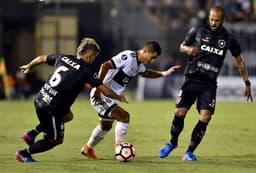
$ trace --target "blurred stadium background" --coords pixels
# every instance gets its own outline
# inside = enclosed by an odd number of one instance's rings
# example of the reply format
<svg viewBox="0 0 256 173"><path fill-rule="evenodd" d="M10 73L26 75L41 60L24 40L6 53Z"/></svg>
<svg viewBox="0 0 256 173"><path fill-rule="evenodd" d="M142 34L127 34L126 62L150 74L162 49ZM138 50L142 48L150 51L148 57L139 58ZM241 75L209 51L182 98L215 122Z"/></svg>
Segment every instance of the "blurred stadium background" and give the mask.
<svg viewBox="0 0 256 173"><path fill-rule="evenodd" d="M174 64L180 64L184 67L171 77L149 80L138 78L134 79L129 87L129 94L132 99L162 99L166 98L171 99L176 97L176 94L182 81L182 74L187 58L178 51L179 45L184 38L186 33L190 27L207 21L207 11L211 5L222 5L226 11L226 20L225 26L236 35L241 44L245 60L251 80L254 97L256 92L256 62L255 58L256 44L256 0L202 0L198 1L184 0L10 0L6 1L0 1L0 99L26 99L32 97L34 93L38 91L42 84L46 79L49 73L50 67L44 66L35 68L32 73L25 76L18 71L19 66L28 62L37 55L54 53L75 54L76 48L80 40L84 37L94 37L99 43L103 50L99 59L94 63L96 71L101 63L120 51L126 49L137 50L145 42L151 40L158 40L163 49L163 55L150 67L163 70ZM243 82L236 69L230 54L228 54L219 79L218 99L232 101L243 100Z"/></svg>

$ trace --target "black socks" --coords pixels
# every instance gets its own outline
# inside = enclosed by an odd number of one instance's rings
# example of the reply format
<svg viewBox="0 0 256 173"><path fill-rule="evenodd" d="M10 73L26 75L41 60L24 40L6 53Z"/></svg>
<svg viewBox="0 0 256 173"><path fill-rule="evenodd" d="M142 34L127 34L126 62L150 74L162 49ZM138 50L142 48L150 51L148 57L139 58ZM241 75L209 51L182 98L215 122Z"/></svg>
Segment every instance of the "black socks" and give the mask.
<svg viewBox="0 0 256 173"><path fill-rule="evenodd" d="M192 154L201 141L206 131L208 123L205 123L199 120L194 129L191 136L191 141L189 146L187 150L187 152L192 152Z"/></svg>
<svg viewBox="0 0 256 173"><path fill-rule="evenodd" d="M32 130L28 132L29 136L34 137L35 138L38 134L42 132L42 128L41 124L39 124L34 128L36 129L32 129Z"/></svg>
<svg viewBox="0 0 256 173"><path fill-rule="evenodd" d="M176 115L175 115L173 120L172 123L171 127L170 132L172 136L171 140L170 141L172 144L177 145L178 141L178 138L180 134L183 129L184 125L184 117L180 117Z"/></svg>
<svg viewBox="0 0 256 173"><path fill-rule="evenodd" d="M56 145L51 142L48 140L43 139L36 142L36 143L29 147L29 153L32 154L38 153L50 150L51 149L56 146Z"/></svg>

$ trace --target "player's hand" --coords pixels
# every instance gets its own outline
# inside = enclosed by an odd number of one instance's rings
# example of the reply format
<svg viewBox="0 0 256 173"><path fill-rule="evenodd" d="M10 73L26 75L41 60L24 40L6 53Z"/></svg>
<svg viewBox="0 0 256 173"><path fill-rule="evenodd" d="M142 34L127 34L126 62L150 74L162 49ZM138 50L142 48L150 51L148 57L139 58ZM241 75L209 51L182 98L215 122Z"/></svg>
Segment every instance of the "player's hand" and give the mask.
<svg viewBox="0 0 256 173"><path fill-rule="evenodd" d="M174 72L179 68L182 67L180 65L176 65L171 67L166 71L166 76L168 76L172 74Z"/></svg>
<svg viewBox="0 0 256 173"><path fill-rule="evenodd" d="M121 102L128 103L128 102L125 97L124 95L120 95L119 100Z"/></svg>
<svg viewBox="0 0 256 173"><path fill-rule="evenodd" d="M21 72L25 73L25 74L29 72L31 67L30 64L25 64L27 65L24 65L19 68Z"/></svg>
<svg viewBox="0 0 256 173"><path fill-rule="evenodd" d="M249 86L245 86L244 92L244 96L245 96L247 101L251 101L252 103L253 99L251 93L251 87Z"/></svg>
<svg viewBox="0 0 256 173"><path fill-rule="evenodd" d="M97 88L93 96L92 97L93 102L97 103L101 101L101 97L100 93L101 93Z"/></svg>
<svg viewBox="0 0 256 173"><path fill-rule="evenodd" d="M188 55L197 56L199 52L197 48L192 46L188 46L186 49L186 54Z"/></svg>

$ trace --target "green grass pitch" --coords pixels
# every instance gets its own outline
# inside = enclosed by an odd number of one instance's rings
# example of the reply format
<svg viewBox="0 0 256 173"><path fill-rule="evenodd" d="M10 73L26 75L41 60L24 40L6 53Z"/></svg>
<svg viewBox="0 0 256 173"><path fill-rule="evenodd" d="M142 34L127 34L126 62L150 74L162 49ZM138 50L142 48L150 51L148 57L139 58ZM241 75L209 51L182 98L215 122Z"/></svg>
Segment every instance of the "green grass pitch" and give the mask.
<svg viewBox="0 0 256 173"><path fill-rule="evenodd" d="M239 103L231 102L227 103L217 102L216 111L208 127L207 132L203 140L195 152L199 161L195 162L184 162L180 160L186 149L189 142L192 129L199 118L194 106L186 117L184 129L180 137L179 143L179 147L173 151L172 155L164 159L160 159L158 155L159 150L166 142L169 138L169 130L174 110L174 102L169 100L130 101L130 104L120 104L131 114L131 121L126 140L134 145L137 151L135 160L129 163L121 163L115 160L114 155L114 129L107 135L104 141L95 148L96 154L102 159L97 161L89 161L80 154L80 149L86 142L92 130L98 122L98 118L96 113L90 105L88 100L84 99L78 99L71 108L74 114L74 120L65 125L65 138L63 144L47 152L33 155L34 158L39 161L38 163L28 164L19 163L13 158L16 151L25 147L25 143L20 139L20 135L24 132L34 127L38 122L35 114L32 100L22 101L0 101L0 170L4 173L86 173L177 173L256 173L256 108L255 103Z"/></svg>

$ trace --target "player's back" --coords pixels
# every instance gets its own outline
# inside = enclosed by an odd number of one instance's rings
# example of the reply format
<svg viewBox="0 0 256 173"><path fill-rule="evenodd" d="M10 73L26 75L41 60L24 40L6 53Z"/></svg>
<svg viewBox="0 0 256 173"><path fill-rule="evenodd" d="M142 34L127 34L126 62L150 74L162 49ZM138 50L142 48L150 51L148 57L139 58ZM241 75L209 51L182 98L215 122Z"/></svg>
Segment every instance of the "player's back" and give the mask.
<svg viewBox="0 0 256 173"><path fill-rule="evenodd" d="M37 96L37 100L40 100L44 104L50 108L56 110L63 110L63 108L69 109L69 108L73 103L75 99L78 95L86 82L90 81L93 76L89 66L83 60L76 57L72 55L49 55L47 59L47 63L51 65L54 64L54 71L49 77L48 81L44 85L40 91Z"/></svg>

